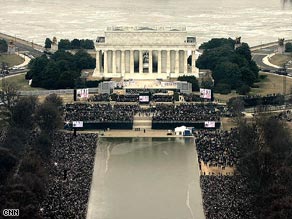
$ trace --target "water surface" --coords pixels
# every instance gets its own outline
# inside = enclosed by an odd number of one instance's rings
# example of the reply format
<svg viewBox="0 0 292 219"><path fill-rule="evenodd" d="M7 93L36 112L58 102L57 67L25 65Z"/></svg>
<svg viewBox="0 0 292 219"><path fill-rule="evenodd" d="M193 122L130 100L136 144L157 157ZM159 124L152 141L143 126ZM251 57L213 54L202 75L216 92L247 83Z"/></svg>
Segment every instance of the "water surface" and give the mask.
<svg viewBox="0 0 292 219"><path fill-rule="evenodd" d="M200 219L204 218L201 197L201 191L199 185L199 178L198 165L196 161L196 154L193 137L189 139L169 138L104 138L99 143L96 155L92 186L89 203L88 218L93 219L195 219Z"/></svg>
<svg viewBox="0 0 292 219"><path fill-rule="evenodd" d="M124 0L61 0L0 0L1 9L0 20L1 27L0 31L14 35L43 44L46 37L69 38L89 38L93 39L108 26L119 25L141 26L154 25L167 26L180 25L185 26L196 35L199 43L210 39L214 37L231 37L242 36L243 41L246 41L252 45L274 41L279 37L292 38L292 6L289 0L244 0L240 1L230 0Z"/></svg>

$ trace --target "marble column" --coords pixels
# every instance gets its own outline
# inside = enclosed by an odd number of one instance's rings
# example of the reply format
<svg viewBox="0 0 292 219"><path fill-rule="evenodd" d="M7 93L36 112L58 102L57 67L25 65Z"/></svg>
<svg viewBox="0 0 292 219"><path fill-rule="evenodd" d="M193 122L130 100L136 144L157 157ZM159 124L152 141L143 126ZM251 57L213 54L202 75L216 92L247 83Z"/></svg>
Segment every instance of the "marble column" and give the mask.
<svg viewBox="0 0 292 219"><path fill-rule="evenodd" d="M125 52L123 49L121 52L121 74L123 78L125 74Z"/></svg>
<svg viewBox="0 0 292 219"><path fill-rule="evenodd" d="M95 72L99 74L100 74L100 50L99 50L97 51L96 52L96 65Z"/></svg>
<svg viewBox="0 0 292 219"><path fill-rule="evenodd" d="M114 50L112 50L112 73L116 73L116 51Z"/></svg>
<svg viewBox="0 0 292 219"><path fill-rule="evenodd" d="M122 54L121 50L117 50L116 53L116 73L122 74L121 73L121 52Z"/></svg>
<svg viewBox="0 0 292 219"><path fill-rule="evenodd" d="M104 73L108 73L108 56L107 52L109 51L105 50L104 51Z"/></svg>
<svg viewBox="0 0 292 219"><path fill-rule="evenodd" d="M167 62L166 73L170 73L170 50L167 50Z"/></svg>
<svg viewBox="0 0 292 219"><path fill-rule="evenodd" d="M162 56L161 58L162 54L162 50L159 50L157 51L158 57L157 63L158 61L157 66L157 72L158 74L161 73L162 65Z"/></svg>
<svg viewBox="0 0 292 219"><path fill-rule="evenodd" d="M175 53L175 73L179 73L179 50L176 50Z"/></svg>
<svg viewBox="0 0 292 219"><path fill-rule="evenodd" d="M149 50L149 73L153 73L153 67L152 69L153 65L153 59L152 50Z"/></svg>
<svg viewBox="0 0 292 219"><path fill-rule="evenodd" d="M130 50L130 72L131 74L134 73L134 50Z"/></svg>
<svg viewBox="0 0 292 219"><path fill-rule="evenodd" d="M143 51L141 50L139 50L139 73L143 73Z"/></svg>
<svg viewBox="0 0 292 219"><path fill-rule="evenodd" d="M188 50L184 51L184 72L185 74L188 73L188 65L187 61L188 55L188 51L186 51Z"/></svg>
<svg viewBox="0 0 292 219"><path fill-rule="evenodd" d="M196 73L196 65L195 67L196 61L196 56L195 51L192 51L192 73Z"/></svg>

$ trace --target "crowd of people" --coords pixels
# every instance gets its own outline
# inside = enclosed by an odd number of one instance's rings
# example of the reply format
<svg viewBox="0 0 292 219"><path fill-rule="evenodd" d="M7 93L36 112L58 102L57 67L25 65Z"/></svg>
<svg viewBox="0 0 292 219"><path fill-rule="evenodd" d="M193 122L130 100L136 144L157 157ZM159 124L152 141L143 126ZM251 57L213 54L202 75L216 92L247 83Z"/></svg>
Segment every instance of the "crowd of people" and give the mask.
<svg viewBox="0 0 292 219"><path fill-rule="evenodd" d="M105 102L110 101L110 95L106 93L102 94L96 94L90 97L89 97L88 101L91 102Z"/></svg>
<svg viewBox="0 0 292 219"><path fill-rule="evenodd" d="M94 152L96 145L96 138L93 134L79 135L75 137L71 134L57 133L51 155L52 159L48 167L50 175L50 183L48 195L41 208L45 218L59 218L69 218L73 215L77 218L83 218L86 213L86 209L90 187L93 163ZM65 121L133 121L134 115L153 115L153 121L219 121L223 111L213 104L153 104L148 109L142 108L137 103L129 104L112 104L108 103L104 104L92 103L76 103L64 105ZM203 202L206 219L228 219L255 218L251 207L252 197L245 183L245 179L238 175L231 176L203 175L200 180L203 197ZM231 167L236 165L238 161L238 142L236 141L238 132L235 128L230 131L214 130L203 130L195 133L198 156L199 161L203 161L206 165L219 167L223 168L227 166Z"/></svg>
<svg viewBox="0 0 292 219"><path fill-rule="evenodd" d="M97 135L93 134L78 134L74 136L70 133L59 132L54 134L54 141L51 150L49 162L45 165L49 175L46 199L40 205L40 210L43 217L48 219L55 218L86 218L86 212L90 189L92 173L93 173L94 159L95 151L97 143Z"/></svg>
<svg viewBox="0 0 292 219"><path fill-rule="evenodd" d="M200 180L203 198L203 205L206 217L206 219L255 219L256 217L252 205L255 199L250 191L247 186L246 179L238 175L230 176L214 176L210 175L208 176L201 176Z"/></svg>
<svg viewBox="0 0 292 219"><path fill-rule="evenodd" d="M139 95L141 93L148 93L151 91L148 89L126 89L126 94L134 94Z"/></svg>
<svg viewBox="0 0 292 219"><path fill-rule="evenodd" d="M248 185L247 180L236 172L234 175L225 175L221 173L213 175L201 175L200 180L203 199L203 205L206 219L252 219L256 218L253 206L255 199L247 185ZM238 140L238 129L231 129L230 131L216 130L202 130L195 133L199 164L202 160L208 167L216 167L224 169L226 167L234 167L238 162L239 150L237 146L239 145Z"/></svg>
<svg viewBox="0 0 292 219"><path fill-rule="evenodd" d="M245 107L253 107L259 105L279 105L284 104L284 96L281 94L269 94L265 96L255 95L249 95L242 97L240 97L244 102Z"/></svg>
<svg viewBox="0 0 292 219"><path fill-rule="evenodd" d="M220 111L216 109L216 105L212 104L181 104L176 106L174 105L159 105L154 111L153 121L187 121L191 122L198 121L220 121L221 112Z"/></svg>
<svg viewBox="0 0 292 219"><path fill-rule="evenodd" d="M1 129L0 130L0 143L4 142L4 141L6 138L7 134L7 130L3 128Z"/></svg>
<svg viewBox="0 0 292 219"><path fill-rule="evenodd" d="M237 129L233 129L230 131L216 130L212 131L208 130L203 130L195 133L196 139L196 145L198 153L198 157L199 161L203 161L206 165L211 166L221 167L232 166L236 165L238 161L238 155L239 151L237 145L238 147L237 137L238 133Z"/></svg>
<svg viewBox="0 0 292 219"><path fill-rule="evenodd" d="M65 117L64 120L67 121L97 121L101 122L118 121L132 121L135 114L139 109L139 105L135 104L131 105L119 104L112 105L108 103L107 104L87 103L76 103L72 104L66 104L64 108Z"/></svg>
<svg viewBox="0 0 292 219"><path fill-rule="evenodd" d="M131 94L127 95L117 95L116 100L118 102L138 102L139 100L139 95L134 94Z"/></svg>
<svg viewBox="0 0 292 219"><path fill-rule="evenodd" d="M145 113L145 109L138 104L117 104L103 103L105 104L97 103L75 103L71 104L66 104L64 108L65 117L64 120L67 121L96 121L100 122L119 121L133 121L135 114ZM216 109L216 105L210 104L197 104L199 105L191 104L182 104L178 105L170 104L153 104L146 111L152 115L153 115L153 121L219 121L220 119L221 111Z"/></svg>
<svg viewBox="0 0 292 219"><path fill-rule="evenodd" d="M162 95L156 94L158 95L153 95L151 99L152 99L153 102L173 102L173 99L174 101L173 95Z"/></svg>
<svg viewBox="0 0 292 219"><path fill-rule="evenodd" d="M280 120L290 122L292 121L292 112L291 110L287 110L282 112L281 112L277 115L275 117Z"/></svg>
<svg viewBox="0 0 292 219"><path fill-rule="evenodd" d="M192 94L182 94L184 98L185 101L188 102L199 102L205 100L201 98L200 97L200 96L196 94L190 93Z"/></svg>

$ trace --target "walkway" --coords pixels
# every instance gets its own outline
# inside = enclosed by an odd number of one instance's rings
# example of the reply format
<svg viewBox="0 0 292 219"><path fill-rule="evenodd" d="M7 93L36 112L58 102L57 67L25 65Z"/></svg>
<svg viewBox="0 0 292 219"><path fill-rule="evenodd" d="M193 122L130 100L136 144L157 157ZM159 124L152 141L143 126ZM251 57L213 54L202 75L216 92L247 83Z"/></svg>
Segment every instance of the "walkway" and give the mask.
<svg viewBox="0 0 292 219"><path fill-rule="evenodd" d="M18 38L13 36L7 35L9 34L0 33L0 38L2 38L8 41L13 41L20 52L21 51L26 51L28 52L35 57L41 56L42 55L44 50L43 46L36 44L32 42L27 41L23 39Z"/></svg>
<svg viewBox="0 0 292 219"><path fill-rule="evenodd" d="M252 54L252 58L261 69L265 71L275 72L281 67L276 65L275 65L270 62L270 58L277 53L275 53L276 46L269 46L271 47L266 47L266 48L255 51ZM292 74L292 68L290 67L287 68L287 73L290 74Z"/></svg>
<svg viewBox="0 0 292 219"><path fill-rule="evenodd" d="M29 63L31 59L27 56L23 54L20 54L18 55L24 59L24 62L18 65L14 66L16 68L26 67Z"/></svg>
<svg viewBox="0 0 292 219"><path fill-rule="evenodd" d="M150 130L152 127L152 116L148 114L147 115L145 114L138 113L134 116L133 125L133 129L135 130L139 129L142 130L146 129L144 130Z"/></svg>

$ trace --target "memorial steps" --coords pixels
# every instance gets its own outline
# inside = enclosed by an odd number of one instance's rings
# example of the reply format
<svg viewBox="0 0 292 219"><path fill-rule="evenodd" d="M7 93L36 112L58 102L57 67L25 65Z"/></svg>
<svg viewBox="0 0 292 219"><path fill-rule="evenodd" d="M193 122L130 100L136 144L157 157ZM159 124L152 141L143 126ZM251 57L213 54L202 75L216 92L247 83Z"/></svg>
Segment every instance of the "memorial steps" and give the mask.
<svg viewBox="0 0 292 219"><path fill-rule="evenodd" d="M148 130L152 128L152 116L150 115L146 116L145 114L140 115L142 114L137 113L134 117L133 124L133 129L135 130L139 130L137 129L144 130L142 129Z"/></svg>

